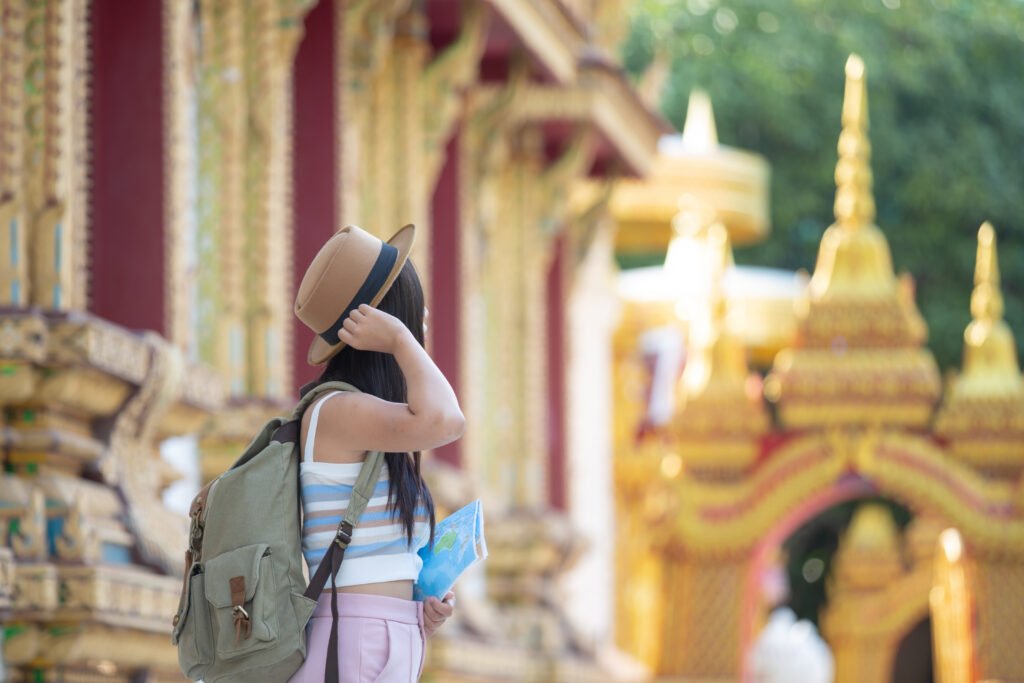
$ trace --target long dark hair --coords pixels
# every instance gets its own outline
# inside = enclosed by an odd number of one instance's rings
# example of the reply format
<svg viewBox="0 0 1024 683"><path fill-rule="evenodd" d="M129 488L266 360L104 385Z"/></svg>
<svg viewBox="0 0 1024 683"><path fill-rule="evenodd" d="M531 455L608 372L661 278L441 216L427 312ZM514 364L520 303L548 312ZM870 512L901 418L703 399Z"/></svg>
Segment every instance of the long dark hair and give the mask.
<svg viewBox="0 0 1024 683"><path fill-rule="evenodd" d="M329 381L344 381L367 393L388 401L403 403L407 401L407 388L404 376L393 355L379 352L359 350L346 346L330 360L318 379L302 388L303 394L317 385ZM430 543L434 542L435 512L432 497L420 471L421 453L389 452L384 455L389 474L389 506L393 515L401 521L410 545L413 539L416 508L421 504L426 509L430 527ZM411 259L405 265L396 279L376 308L390 314L405 324L419 344L424 345L424 293Z"/></svg>

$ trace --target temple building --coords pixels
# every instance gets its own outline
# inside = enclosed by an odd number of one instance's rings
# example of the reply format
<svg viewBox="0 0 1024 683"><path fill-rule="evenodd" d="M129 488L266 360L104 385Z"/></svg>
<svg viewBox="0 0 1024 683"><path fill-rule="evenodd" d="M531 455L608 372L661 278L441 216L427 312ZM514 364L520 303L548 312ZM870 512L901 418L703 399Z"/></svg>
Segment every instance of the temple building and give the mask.
<svg viewBox="0 0 1024 683"><path fill-rule="evenodd" d="M766 236L766 173L761 159L717 145L710 109L701 98L692 99L685 133L661 149L650 178L620 183L609 204L620 229L620 259L655 246L668 254L662 269L620 275L623 310L615 334L616 634L616 645L647 665L656 680L711 683L796 680L783 660L774 676L761 629L771 636L791 595L787 553L843 510L853 510L832 554L808 559L796 574L805 583L824 582L825 601L816 617L834 662L834 682L1024 681L1024 625L1019 608L1024 587L1024 399L1015 338L1004 320L995 230L988 222L978 232L976 273L962 367L943 387L916 304L910 276L896 277L884 232L875 224L864 64L852 55L847 70L836 171L835 222L823 235L811 277L733 266L730 242L749 242ZM799 670L811 680L823 680L807 666Z"/></svg>
<svg viewBox="0 0 1024 683"><path fill-rule="evenodd" d="M982 226L962 371L943 388L909 278L895 276L884 232L874 224L865 74L856 58L848 66L834 214L812 275L734 266L731 247L767 239L769 160L719 144L709 101L697 94L683 134L677 136L618 68L628 0L0 0L0 387L4 444L0 477L0 677L14 682L183 681L169 636L181 585L188 520L165 494L174 487L184 495L228 468L266 418L291 411L298 388L316 376L304 360L311 333L292 319L293 295L307 263L338 227L354 223L384 238L409 221L419 226L412 259L428 292L430 350L459 395L468 422L465 438L432 454L425 469L441 516L480 496L486 509L489 560L460 582L457 615L431 639L424 679L447 683L660 681L734 683L750 678L748 654L786 592L777 582L790 537L836 505L860 501L832 559L820 634L831 649L838 683L888 680L925 647L942 682L1024 681L1020 600L1024 592L1024 390L1012 332L1003 320L995 228ZM667 253L666 266L620 274L616 265L649 251ZM168 462L171 452L192 464L191 480Z"/></svg>
<svg viewBox="0 0 1024 683"><path fill-rule="evenodd" d="M168 437L198 458L200 478L208 479L227 468L264 419L289 410L299 386L315 376L303 359L309 339L290 313L297 280L320 245L339 227L352 222L384 237L410 221L420 226L413 259L429 294L431 350L461 396L469 425L463 441L436 453L429 475L442 514L482 494L487 502L490 572L460 590L459 615L432 643L427 675L443 681L604 681L596 637L572 628L551 598L558 579L584 551L567 511L568 424L582 419L567 402L567 315L577 272L608 227L607 190L582 207L570 203L567 188L584 177L606 184L648 172L667 124L643 103L616 65L624 3L544 0L136 0L0 0L0 299L0 399L4 407L4 469L0 492L0 612L4 627L3 661L10 681L182 681L168 636L181 578L187 519L161 503L161 491L181 476L158 455Z"/></svg>

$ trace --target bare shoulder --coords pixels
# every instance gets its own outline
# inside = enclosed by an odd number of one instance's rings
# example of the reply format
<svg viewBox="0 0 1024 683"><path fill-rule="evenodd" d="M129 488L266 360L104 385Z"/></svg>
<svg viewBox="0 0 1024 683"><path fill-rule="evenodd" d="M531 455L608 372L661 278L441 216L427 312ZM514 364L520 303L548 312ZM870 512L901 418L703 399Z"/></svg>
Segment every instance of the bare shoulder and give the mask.
<svg viewBox="0 0 1024 683"><path fill-rule="evenodd" d="M327 399L322 405L317 431L317 439L324 437L345 448L357 451L409 452L432 449L458 438L461 432L456 433L450 424L432 414L414 415L408 404L387 401L366 393L347 392Z"/></svg>

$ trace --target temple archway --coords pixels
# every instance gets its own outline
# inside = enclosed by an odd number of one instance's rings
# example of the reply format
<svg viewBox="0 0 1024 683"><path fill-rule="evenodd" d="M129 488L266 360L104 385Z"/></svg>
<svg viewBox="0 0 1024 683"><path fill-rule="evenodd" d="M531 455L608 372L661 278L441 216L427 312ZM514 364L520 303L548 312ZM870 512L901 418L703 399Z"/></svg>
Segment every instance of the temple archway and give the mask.
<svg viewBox="0 0 1024 683"><path fill-rule="evenodd" d="M740 653L748 652L770 609L763 596L765 583L782 556L784 545L819 520L842 508L875 506L881 501L898 516L906 511L898 526L890 517L893 532L887 573L879 573L877 562L862 561L861 568L848 571L845 582L829 577L829 602L820 619L822 633L837 658L837 680L890 680L898 664L918 671L929 670L930 662L911 661L923 649L913 645L920 636L914 634L929 617L929 594L932 584L934 548L940 531L960 517L974 487L985 485L977 478L959 481L948 474L962 467L932 442L905 434L859 431L796 438L778 447L770 465L754 476L772 480L771 491L753 506L774 520L761 520L759 540L752 549L742 604ZM877 551L878 518L875 514L874 529L860 539L862 556ZM748 503L733 500L729 508L747 508ZM852 522L845 535L855 532ZM938 497L934 491L946 491Z"/></svg>

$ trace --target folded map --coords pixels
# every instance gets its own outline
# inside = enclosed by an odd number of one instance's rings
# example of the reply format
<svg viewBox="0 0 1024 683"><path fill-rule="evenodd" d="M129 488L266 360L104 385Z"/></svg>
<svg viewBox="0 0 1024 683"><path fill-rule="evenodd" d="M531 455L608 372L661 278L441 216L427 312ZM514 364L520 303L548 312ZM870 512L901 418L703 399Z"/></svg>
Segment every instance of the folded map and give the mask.
<svg viewBox="0 0 1024 683"><path fill-rule="evenodd" d="M487 558L487 551L483 527L483 512L481 503L479 499L458 510L436 524L433 546L425 546L418 552L424 563L414 587L414 599L422 601L431 596L442 599L463 572L477 562Z"/></svg>

